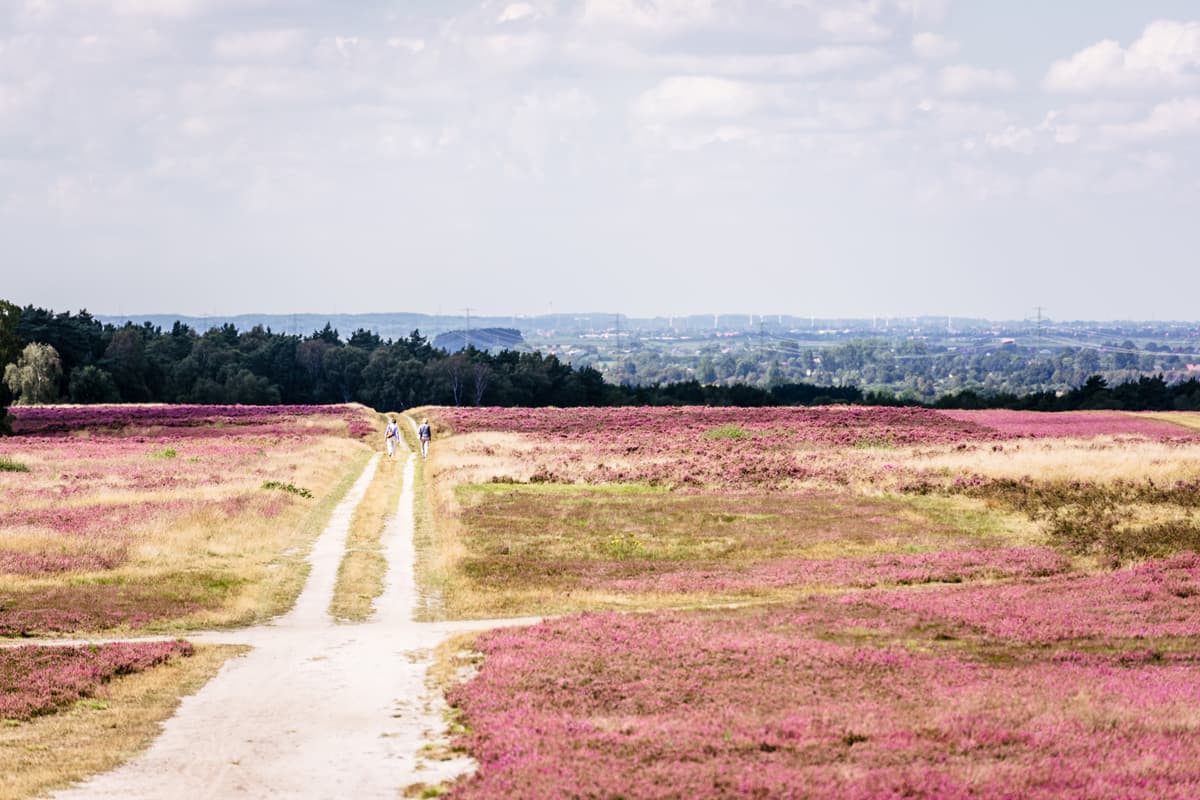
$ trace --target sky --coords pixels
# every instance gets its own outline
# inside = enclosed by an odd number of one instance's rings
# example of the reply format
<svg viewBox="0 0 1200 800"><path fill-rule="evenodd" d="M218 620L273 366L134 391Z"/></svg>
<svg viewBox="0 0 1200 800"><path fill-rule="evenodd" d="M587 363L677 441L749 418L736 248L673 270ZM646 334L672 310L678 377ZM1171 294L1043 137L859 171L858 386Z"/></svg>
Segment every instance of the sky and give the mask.
<svg viewBox="0 0 1200 800"><path fill-rule="evenodd" d="M1049 319L1200 319L1200 4L1189 0L359 0L0 0L0 298L50 308L108 314L349 313L399 311L509 315L596 311L642 316L721 312L857 317L927 314L1028 319L1040 305Z"/></svg>

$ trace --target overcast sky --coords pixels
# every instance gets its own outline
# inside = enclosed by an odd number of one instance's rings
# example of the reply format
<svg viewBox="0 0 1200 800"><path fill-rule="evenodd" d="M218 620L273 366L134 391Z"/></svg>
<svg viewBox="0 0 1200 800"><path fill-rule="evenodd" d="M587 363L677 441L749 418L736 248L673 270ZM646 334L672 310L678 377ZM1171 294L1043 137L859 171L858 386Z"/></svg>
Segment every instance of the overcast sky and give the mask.
<svg viewBox="0 0 1200 800"><path fill-rule="evenodd" d="M1053 319L1200 319L1200 2L1185 0L616 0L493 2L449 0L0 0L0 298L64 310L84 307L96 313L185 313L409 311L494 314L606 311L636 315L729 312L840 316L944 314L1019 320L1040 304Z"/></svg>

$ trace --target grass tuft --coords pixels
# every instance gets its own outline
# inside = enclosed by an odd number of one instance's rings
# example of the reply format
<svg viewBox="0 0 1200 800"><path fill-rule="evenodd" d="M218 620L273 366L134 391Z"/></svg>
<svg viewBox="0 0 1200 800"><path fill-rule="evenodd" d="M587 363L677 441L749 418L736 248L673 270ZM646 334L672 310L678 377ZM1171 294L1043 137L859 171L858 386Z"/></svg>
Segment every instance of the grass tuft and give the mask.
<svg viewBox="0 0 1200 800"><path fill-rule="evenodd" d="M740 440L750 438L752 435L734 423L720 426L709 431L704 434L706 438L716 440Z"/></svg>
<svg viewBox="0 0 1200 800"><path fill-rule="evenodd" d="M6 456L0 456L0 472L29 472L30 468L25 464L16 461Z"/></svg>

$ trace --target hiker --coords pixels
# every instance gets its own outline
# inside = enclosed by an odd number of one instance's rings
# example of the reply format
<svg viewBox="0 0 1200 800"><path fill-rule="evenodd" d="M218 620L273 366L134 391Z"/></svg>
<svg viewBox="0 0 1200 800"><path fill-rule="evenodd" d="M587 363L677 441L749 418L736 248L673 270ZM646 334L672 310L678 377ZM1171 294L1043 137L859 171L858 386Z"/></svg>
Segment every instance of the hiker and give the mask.
<svg viewBox="0 0 1200 800"><path fill-rule="evenodd" d="M421 424L418 428L418 434L421 446L422 457L427 458L429 446L431 439L431 428L427 419L423 419Z"/></svg>
<svg viewBox="0 0 1200 800"><path fill-rule="evenodd" d="M392 417L385 431L385 442L388 456L394 458L397 439L399 438L399 428L394 417Z"/></svg>

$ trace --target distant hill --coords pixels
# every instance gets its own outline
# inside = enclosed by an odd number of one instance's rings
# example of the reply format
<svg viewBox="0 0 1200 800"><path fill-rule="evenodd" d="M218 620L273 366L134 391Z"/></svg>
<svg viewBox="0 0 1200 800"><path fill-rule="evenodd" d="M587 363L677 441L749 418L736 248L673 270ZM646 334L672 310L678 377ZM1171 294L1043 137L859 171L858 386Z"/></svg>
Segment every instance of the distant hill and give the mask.
<svg viewBox="0 0 1200 800"><path fill-rule="evenodd" d="M122 325L127 321L140 325L145 322L169 330L177 320L201 332L228 324L244 332L258 325L277 333L308 335L323 328L328 321L344 339L359 328L371 331L385 339L405 338L414 330L420 330L423 335L429 336L464 326L465 318L401 312L397 313L341 314L298 313L294 314L256 314L193 316L176 314L114 315L95 315L100 322Z"/></svg>
<svg viewBox="0 0 1200 800"><path fill-rule="evenodd" d="M474 329L468 331L462 330L449 331L438 335L432 341L433 346L451 352L457 352L466 348L468 344L479 350L495 350L514 349L526 343L520 331L513 328L494 327Z"/></svg>
<svg viewBox="0 0 1200 800"><path fill-rule="evenodd" d="M157 313L137 315L93 315L98 321L119 326L129 322L139 325L148 322L168 331L177 320L201 332L228 324L244 332L255 326L268 328L277 333L308 335L330 323L345 338L361 327L387 339L405 338L415 329L430 337L455 331L497 328L519 329L529 339L540 340L610 331L699 335L737 331L752 333L816 332L836 336L947 330L947 317L912 317L852 319L749 314L712 314L677 316L638 317L609 313L569 313L507 316L427 314L408 312L345 314L325 313L213 315L203 316ZM977 319L954 317L952 326L958 330L980 330L994 328L998 323ZM1032 323L1012 323L1028 328Z"/></svg>

